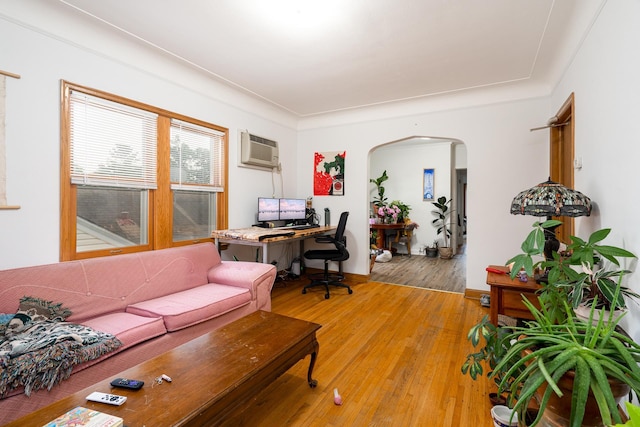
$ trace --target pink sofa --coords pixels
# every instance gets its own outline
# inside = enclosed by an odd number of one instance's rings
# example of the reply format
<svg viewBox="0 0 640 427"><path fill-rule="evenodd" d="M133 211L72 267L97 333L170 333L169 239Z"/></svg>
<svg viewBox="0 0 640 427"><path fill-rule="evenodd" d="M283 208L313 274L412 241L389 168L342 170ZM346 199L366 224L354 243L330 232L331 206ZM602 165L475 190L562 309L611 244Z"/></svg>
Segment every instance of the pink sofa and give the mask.
<svg viewBox="0 0 640 427"><path fill-rule="evenodd" d="M271 311L271 291L277 273L273 265L248 262L221 261L218 251L212 243L202 244L145 252L0 271L0 313L15 313L22 296L30 296L61 303L73 312L66 322L79 323L100 331L115 335L123 344L120 348L93 361L76 366L70 378L51 388L33 392L30 397L17 391L0 401L0 426L105 378L115 377L119 372L257 310Z"/></svg>

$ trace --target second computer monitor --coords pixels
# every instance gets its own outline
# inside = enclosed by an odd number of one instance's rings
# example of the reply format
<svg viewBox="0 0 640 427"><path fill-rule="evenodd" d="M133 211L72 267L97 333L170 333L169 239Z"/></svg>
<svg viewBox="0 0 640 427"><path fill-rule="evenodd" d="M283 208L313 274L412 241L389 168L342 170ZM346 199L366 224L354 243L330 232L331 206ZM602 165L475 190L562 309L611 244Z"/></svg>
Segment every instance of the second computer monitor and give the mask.
<svg viewBox="0 0 640 427"><path fill-rule="evenodd" d="M301 199L281 198L279 204L279 219L284 221L305 220L306 218L306 199Z"/></svg>

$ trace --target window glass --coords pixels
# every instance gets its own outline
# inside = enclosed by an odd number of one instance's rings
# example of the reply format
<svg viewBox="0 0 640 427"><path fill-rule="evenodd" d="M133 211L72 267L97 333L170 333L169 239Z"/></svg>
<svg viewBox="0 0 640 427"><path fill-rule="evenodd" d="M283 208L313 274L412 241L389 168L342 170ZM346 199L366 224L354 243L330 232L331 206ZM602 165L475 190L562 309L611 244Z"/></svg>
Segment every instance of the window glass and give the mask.
<svg viewBox="0 0 640 427"><path fill-rule="evenodd" d="M77 225L76 248L77 252L82 252L131 246L143 245L148 243L147 223L148 209L148 191L139 189L128 189L88 186L78 186L77 191Z"/></svg>
<svg viewBox="0 0 640 427"><path fill-rule="evenodd" d="M211 231L215 229L215 193L203 192L174 190L173 217L173 240L178 241L203 238L207 238L211 236Z"/></svg>

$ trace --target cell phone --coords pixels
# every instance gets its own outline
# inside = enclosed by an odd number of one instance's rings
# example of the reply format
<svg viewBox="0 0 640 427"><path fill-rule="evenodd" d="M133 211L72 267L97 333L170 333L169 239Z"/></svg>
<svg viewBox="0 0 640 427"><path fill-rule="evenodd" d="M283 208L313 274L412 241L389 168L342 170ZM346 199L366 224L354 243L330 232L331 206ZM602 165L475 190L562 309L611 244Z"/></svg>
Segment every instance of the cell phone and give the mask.
<svg viewBox="0 0 640 427"><path fill-rule="evenodd" d="M144 381L122 378L115 378L110 384L114 387L125 388L135 390L141 389L144 384Z"/></svg>

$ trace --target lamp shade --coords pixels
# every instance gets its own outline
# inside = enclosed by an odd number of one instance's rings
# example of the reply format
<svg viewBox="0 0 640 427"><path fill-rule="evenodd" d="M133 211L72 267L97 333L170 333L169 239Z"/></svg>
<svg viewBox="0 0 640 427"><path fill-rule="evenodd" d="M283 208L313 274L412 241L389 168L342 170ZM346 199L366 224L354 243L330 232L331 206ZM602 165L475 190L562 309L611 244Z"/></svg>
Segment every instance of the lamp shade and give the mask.
<svg viewBox="0 0 640 427"><path fill-rule="evenodd" d="M551 217L552 216L565 216L570 217L589 216L591 212L591 202L589 198L580 192L568 188L558 183L548 180L518 194L513 200L511 206L511 214L516 214Z"/></svg>

